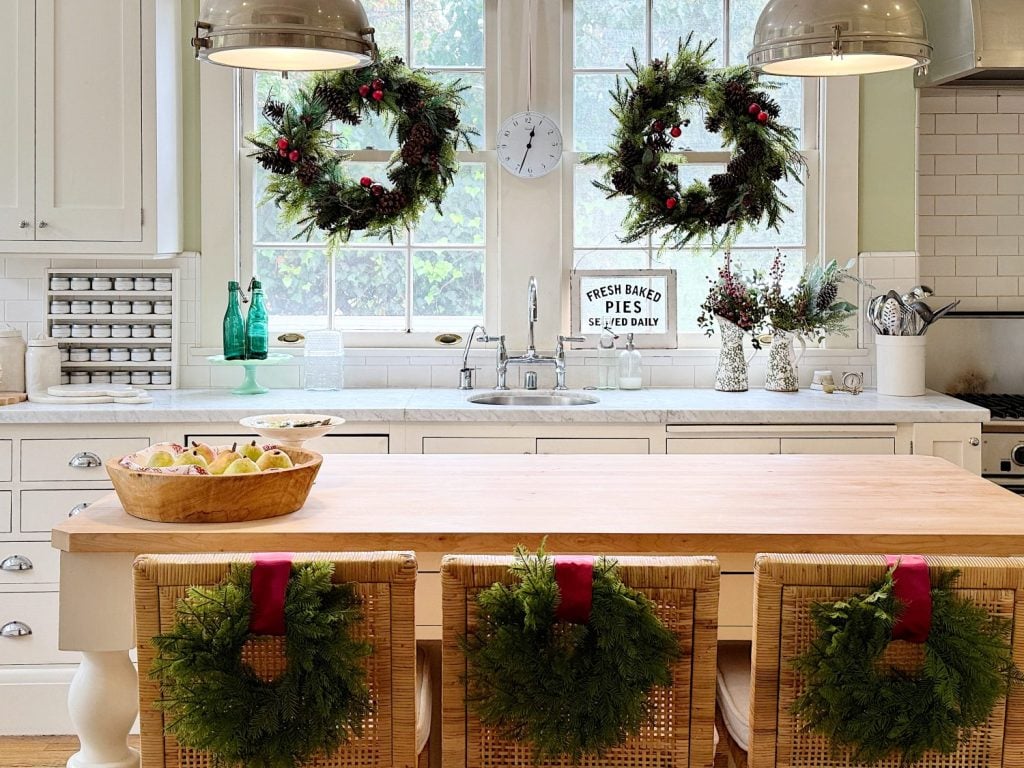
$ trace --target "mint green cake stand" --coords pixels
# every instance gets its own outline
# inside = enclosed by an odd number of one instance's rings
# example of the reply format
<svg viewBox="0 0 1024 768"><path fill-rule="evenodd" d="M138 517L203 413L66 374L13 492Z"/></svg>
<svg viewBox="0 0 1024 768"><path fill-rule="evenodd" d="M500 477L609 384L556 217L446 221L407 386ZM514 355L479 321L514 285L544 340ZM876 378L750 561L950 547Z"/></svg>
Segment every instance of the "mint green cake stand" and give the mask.
<svg viewBox="0 0 1024 768"><path fill-rule="evenodd" d="M256 379L256 372L259 367L266 366L281 365L289 362L293 359L292 355L284 353L270 353L266 359L238 360L226 360L223 355L212 356L207 358L210 363L216 365L239 366L244 369L244 378L240 386L232 390L233 395L254 395L268 393L269 389L259 384Z"/></svg>

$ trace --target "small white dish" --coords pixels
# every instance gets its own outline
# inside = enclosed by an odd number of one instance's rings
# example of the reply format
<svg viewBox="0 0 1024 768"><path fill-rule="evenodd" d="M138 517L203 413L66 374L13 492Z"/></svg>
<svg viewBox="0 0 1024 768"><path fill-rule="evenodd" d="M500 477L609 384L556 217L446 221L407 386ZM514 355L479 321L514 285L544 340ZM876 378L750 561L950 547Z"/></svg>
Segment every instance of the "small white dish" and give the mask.
<svg viewBox="0 0 1024 768"><path fill-rule="evenodd" d="M324 436L333 429L344 424L345 420L339 417L320 414L274 414L251 416L239 420L240 425L252 430L265 439L283 446L301 448L304 442Z"/></svg>

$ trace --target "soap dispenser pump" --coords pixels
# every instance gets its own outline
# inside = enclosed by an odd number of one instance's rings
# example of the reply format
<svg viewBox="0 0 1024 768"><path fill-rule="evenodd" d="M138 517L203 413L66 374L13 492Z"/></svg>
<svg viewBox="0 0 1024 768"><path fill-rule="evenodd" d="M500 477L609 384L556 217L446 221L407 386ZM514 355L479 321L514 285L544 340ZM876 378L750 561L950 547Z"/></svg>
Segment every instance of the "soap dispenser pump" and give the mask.
<svg viewBox="0 0 1024 768"><path fill-rule="evenodd" d="M618 382L620 390L640 390L642 386L642 359L641 354L635 347L633 333L628 333L626 349L619 356L619 377Z"/></svg>

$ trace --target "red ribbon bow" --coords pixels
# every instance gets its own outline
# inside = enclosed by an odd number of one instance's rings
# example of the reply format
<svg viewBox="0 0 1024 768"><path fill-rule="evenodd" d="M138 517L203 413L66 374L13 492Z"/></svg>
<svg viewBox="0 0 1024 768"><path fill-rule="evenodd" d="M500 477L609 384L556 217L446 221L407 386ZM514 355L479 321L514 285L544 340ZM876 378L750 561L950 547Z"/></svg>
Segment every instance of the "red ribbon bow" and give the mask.
<svg viewBox="0 0 1024 768"><path fill-rule="evenodd" d="M265 635L284 635L286 629L284 608L293 557L291 553L262 553L253 555L254 565L251 576L251 591L252 607L249 630L252 634Z"/></svg>
<svg viewBox="0 0 1024 768"><path fill-rule="evenodd" d="M554 558L554 575L560 592L561 598L556 610L556 619L572 623L584 624L589 621L591 612L593 591L593 568L594 558L590 556L565 556Z"/></svg>
<svg viewBox="0 0 1024 768"><path fill-rule="evenodd" d="M914 555L887 555L886 565L891 568L895 566L894 577L894 595L903 608L893 627L892 636L894 640L903 640L920 644L926 642L930 632L932 617L931 587L928 566L923 556Z"/></svg>

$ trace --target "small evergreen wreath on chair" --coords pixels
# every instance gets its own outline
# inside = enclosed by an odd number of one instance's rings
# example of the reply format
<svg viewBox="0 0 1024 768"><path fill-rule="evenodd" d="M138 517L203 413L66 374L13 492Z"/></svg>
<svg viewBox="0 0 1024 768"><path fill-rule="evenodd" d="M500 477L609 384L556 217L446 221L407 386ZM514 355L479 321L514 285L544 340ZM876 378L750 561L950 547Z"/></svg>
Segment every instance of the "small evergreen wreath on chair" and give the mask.
<svg viewBox="0 0 1024 768"><path fill-rule="evenodd" d="M1022 676L1013 661L1009 641L1010 623L955 595L952 589L959 572L942 570L932 579L932 626L924 645L924 664L916 674L889 668L880 661L892 638L893 625L902 608L894 594L894 569L890 569L883 580L869 591L841 601L812 605L812 618L819 632L807 651L792 663L806 677L806 690L794 703L793 711L803 719L808 730L825 736L837 750L846 749L853 763L869 765L894 757L905 767L917 762L929 751L952 754L969 738L972 730L985 725L997 703Z"/></svg>
<svg viewBox="0 0 1024 768"><path fill-rule="evenodd" d="M532 743L537 760L568 757L575 762L588 755L598 755L635 735L648 718L647 699L652 687L671 685L671 664L680 654L678 639L660 622L653 603L645 595L624 585L617 576L615 562L601 556L593 563L592 606L587 624L559 621L556 611L561 598L553 562L542 546L535 556L519 545L510 571L519 582L512 585L497 583L478 594L477 627L460 641L468 662L468 700L483 724L496 729L505 738Z"/></svg>
<svg viewBox="0 0 1024 768"><path fill-rule="evenodd" d="M457 81L442 85L422 70L410 70L399 57L390 57L358 70L331 71L314 75L290 104L269 100L262 111L268 124L247 138L258 150L251 156L275 177L268 184L266 197L277 204L287 222L301 225L300 236L310 237L317 228L327 234L328 244L347 241L354 231L364 231L370 236L388 236L391 240L404 229L414 226L429 204L439 211L459 166L455 154L462 145L472 151L472 130L461 124L462 94L469 87ZM337 137L329 127L331 120L355 126L368 114L382 116L400 145L389 162L386 181L365 177L353 180L343 172L347 154L336 151Z"/></svg>
<svg viewBox="0 0 1024 768"><path fill-rule="evenodd" d="M192 587L178 605L176 626L168 633L151 639L159 653L150 674L160 680L162 697L157 704L169 715L167 729L184 746L210 753L216 764L245 768L295 768L319 754L331 754L361 730L362 721L372 710L363 659L371 653L371 646L353 637L353 628L362 618L359 600L351 584L332 584L333 564L328 562L293 564L284 607L286 632L287 664L285 672L275 680L264 680L242 660L242 648L250 638L250 617L253 610L250 564L233 564L224 583L215 587Z"/></svg>
<svg viewBox="0 0 1024 768"><path fill-rule="evenodd" d="M778 229L784 213L791 212L777 183L785 179L802 180L804 162L797 150L797 134L779 121L781 109L767 92L776 86L758 81L756 75L745 66L714 71L709 53L712 43L692 45L692 34L679 44L677 55L642 66L635 55L629 80L617 81L612 112L618 123L610 150L584 158L585 163L605 166L605 175L594 184L610 197L629 197L629 209L624 225L623 242L631 243L651 235L663 236L664 242L680 249L693 241L727 242L744 228L764 222L770 228ZM725 172L712 175L707 184L698 180L683 188L678 178L679 164L668 160L673 154L673 140L680 138L689 121L684 116L691 105L704 109L706 129L720 135L733 152Z"/></svg>

